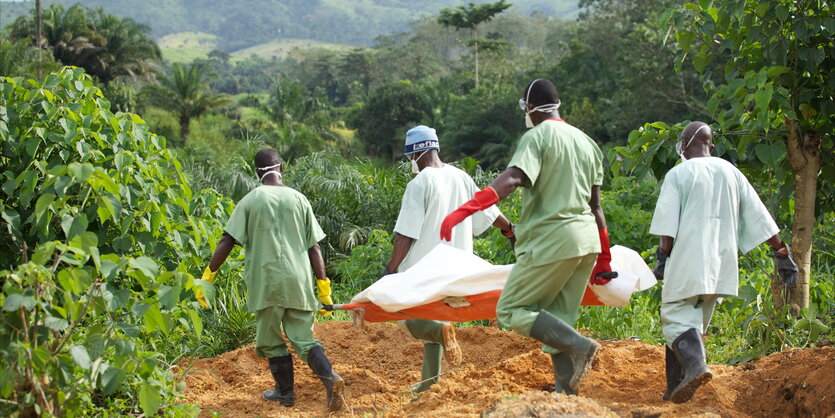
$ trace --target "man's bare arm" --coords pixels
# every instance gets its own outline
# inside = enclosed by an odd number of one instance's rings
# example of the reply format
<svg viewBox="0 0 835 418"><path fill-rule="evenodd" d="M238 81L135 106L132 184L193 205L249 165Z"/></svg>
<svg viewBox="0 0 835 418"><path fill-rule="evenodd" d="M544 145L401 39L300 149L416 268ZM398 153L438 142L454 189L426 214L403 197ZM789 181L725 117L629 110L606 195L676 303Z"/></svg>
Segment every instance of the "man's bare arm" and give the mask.
<svg viewBox="0 0 835 418"><path fill-rule="evenodd" d="M591 196L589 201L589 205L593 214L595 218L596 223L599 230L607 228L605 217L601 204L600 189L600 185L593 185L591 191Z"/></svg>
<svg viewBox="0 0 835 418"><path fill-rule="evenodd" d="M501 174L492 182L491 187L495 190L498 195L500 200L511 194L519 187L525 184L528 180L527 175L520 169L516 167L510 167Z"/></svg>
<svg viewBox="0 0 835 418"><path fill-rule="evenodd" d="M386 270L393 273L396 272L402 262L405 258L415 240L411 238L395 232L395 241L390 259L386 266Z"/></svg>
<svg viewBox="0 0 835 418"><path fill-rule="evenodd" d="M315 275L317 279L323 280L326 279L326 270L324 261L322 255L321 250L318 244L314 244L313 246L309 248L308 253L309 259Z"/></svg>
<svg viewBox="0 0 835 418"><path fill-rule="evenodd" d="M217 246L210 261L209 268L212 272L216 272L228 257L236 242L234 238L228 234L224 234Z"/></svg>

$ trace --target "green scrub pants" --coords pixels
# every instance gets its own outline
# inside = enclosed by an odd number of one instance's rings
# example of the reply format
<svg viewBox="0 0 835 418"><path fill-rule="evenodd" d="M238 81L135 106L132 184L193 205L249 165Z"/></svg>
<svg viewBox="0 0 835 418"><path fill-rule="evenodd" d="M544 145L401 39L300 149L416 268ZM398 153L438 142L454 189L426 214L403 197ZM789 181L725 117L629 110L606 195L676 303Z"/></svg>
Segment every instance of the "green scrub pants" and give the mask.
<svg viewBox="0 0 835 418"><path fill-rule="evenodd" d="M662 324L662 331L668 346L672 347L673 341L679 336L691 328L695 328L700 334L705 332L710 321L716 304L721 297L720 295L710 294L706 295L699 295L685 299L671 302L662 302L660 312Z"/></svg>
<svg viewBox="0 0 835 418"><path fill-rule="evenodd" d="M307 354L311 348L322 344L313 337L314 312L273 306L256 311L256 354L260 357L268 358L285 356L289 354L286 343L282 336L282 328L297 354L301 357L303 361L307 362Z"/></svg>
<svg viewBox="0 0 835 418"><path fill-rule="evenodd" d="M541 310L545 310L572 326L576 321L581 301L598 255L594 253L538 266L517 262L512 269L498 302L496 310L499 323L529 338L532 326ZM556 354L560 351L544 344L542 350L549 354Z"/></svg>

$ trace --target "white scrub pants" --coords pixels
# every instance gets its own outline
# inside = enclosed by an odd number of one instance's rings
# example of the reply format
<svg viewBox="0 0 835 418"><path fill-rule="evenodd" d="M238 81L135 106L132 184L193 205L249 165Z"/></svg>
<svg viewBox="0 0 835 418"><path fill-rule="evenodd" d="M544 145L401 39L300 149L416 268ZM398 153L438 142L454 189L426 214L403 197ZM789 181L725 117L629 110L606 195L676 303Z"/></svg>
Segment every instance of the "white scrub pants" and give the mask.
<svg viewBox="0 0 835 418"><path fill-rule="evenodd" d="M716 304L721 298L721 295L710 294L706 295L698 295L690 298L669 302L663 302L660 310L662 325L662 331L668 346L671 347L674 340L679 336L691 328L697 329L700 334L705 332L710 321Z"/></svg>

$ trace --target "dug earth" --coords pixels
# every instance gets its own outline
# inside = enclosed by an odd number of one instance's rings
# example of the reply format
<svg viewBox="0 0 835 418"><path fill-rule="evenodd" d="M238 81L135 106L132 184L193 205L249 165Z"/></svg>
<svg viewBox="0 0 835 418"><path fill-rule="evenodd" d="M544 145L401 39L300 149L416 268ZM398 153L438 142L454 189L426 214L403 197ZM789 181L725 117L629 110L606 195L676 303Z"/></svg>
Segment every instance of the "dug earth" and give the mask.
<svg viewBox="0 0 835 418"><path fill-rule="evenodd" d="M659 400L665 388L663 346L628 340L605 343L592 370L580 388L580 396L555 395L544 390L553 385L550 360L533 340L495 328L478 326L458 329L458 338L463 350L464 362L456 368L446 368L440 382L417 398L408 391L409 385L419 379L422 345L391 323L368 323L364 329L353 327L350 322L331 321L316 324L315 335L323 343L336 371L346 380L345 410L337 415L434 416L487 416L491 417L546 416L627 416L631 417L718 416L727 417L774 416L826 417L835 413L835 347L826 347L780 352L738 367L713 365L714 378L686 404L677 405ZM255 416L328 417L323 390L306 365L295 354L297 404L289 409L261 399L260 394L273 384L265 359L257 358L253 347L249 346L209 359L185 359L178 367L186 383L185 400L203 407L202 416L211 416L213 411L229 417Z"/></svg>

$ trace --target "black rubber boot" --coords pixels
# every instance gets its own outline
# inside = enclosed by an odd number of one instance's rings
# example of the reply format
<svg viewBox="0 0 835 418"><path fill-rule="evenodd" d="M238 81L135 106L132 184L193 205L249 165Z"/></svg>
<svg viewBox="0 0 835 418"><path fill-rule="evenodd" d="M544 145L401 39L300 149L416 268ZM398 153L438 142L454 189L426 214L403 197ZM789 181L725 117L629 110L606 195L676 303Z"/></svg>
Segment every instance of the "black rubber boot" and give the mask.
<svg viewBox="0 0 835 418"><path fill-rule="evenodd" d="M555 379L555 393L563 393L571 395L577 395L577 391L569 389L570 378L574 373L572 362L570 357L563 353L551 355Z"/></svg>
<svg viewBox="0 0 835 418"><path fill-rule="evenodd" d="M327 395L327 405L330 411L334 412L342 409L344 392L344 380L334 372L330 362L325 355L322 347L317 345L308 351L308 363L313 372L325 386Z"/></svg>
<svg viewBox="0 0 835 418"><path fill-rule="evenodd" d="M590 368L600 346L597 342L582 335L568 324L543 309L538 315L530 331L530 336L547 345L559 350L569 357L571 366L573 370L568 380L568 386L564 389L576 392L582 379Z"/></svg>
<svg viewBox="0 0 835 418"><path fill-rule="evenodd" d="M698 388L712 379L712 373L706 363L704 347L699 333L695 328L691 328L674 340L672 349L676 355L683 370L683 377L681 383L674 388L670 395L672 402L679 404L689 401Z"/></svg>
<svg viewBox="0 0 835 418"><path fill-rule="evenodd" d="M290 354L285 356L268 358L270 371L275 381L275 390L267 390L263 392L262 397L267 400L272 401L279 401L281 405L289 407L294 405L295 400L294 389L294 372L292 358Z"/></svg>
<svg viewBox="0 0 835 418"><path fill-rule="evenodd" d="M665 345L666 350L665 357L666 380L667 386L666 392L662 395L662 400L670 400L671 394L675 388L679 385L684 377L684 373L676 355L670 347Z"/></svg>

